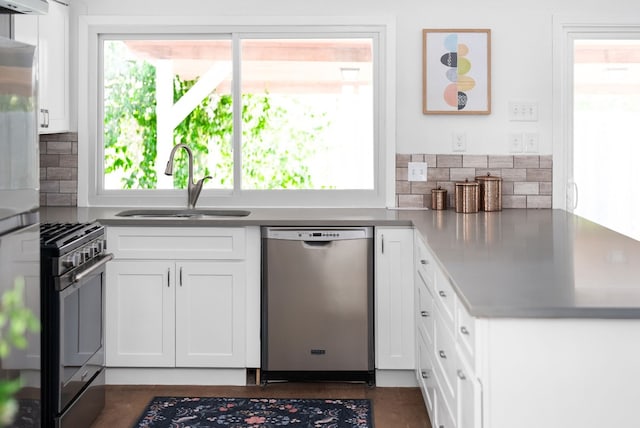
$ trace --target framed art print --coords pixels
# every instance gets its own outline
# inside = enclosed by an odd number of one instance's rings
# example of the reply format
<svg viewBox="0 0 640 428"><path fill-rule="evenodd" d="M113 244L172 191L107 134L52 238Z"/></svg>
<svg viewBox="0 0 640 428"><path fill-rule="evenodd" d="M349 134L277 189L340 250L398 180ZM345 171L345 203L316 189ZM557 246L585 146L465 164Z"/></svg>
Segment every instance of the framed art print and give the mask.
<svg viewBox="0 0 640 428"><path fill-rule="evenodd" d="M491 57L490 40L490 29L424 29L422 34L423 40L423 114L490 114L491 108L490 61Z"/></svg>

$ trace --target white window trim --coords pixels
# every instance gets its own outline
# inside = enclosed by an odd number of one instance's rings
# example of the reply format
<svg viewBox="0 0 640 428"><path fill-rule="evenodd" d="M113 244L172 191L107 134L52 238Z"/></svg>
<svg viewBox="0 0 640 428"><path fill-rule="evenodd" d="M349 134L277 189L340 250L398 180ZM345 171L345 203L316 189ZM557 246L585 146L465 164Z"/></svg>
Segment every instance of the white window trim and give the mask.
<svg viewBox="0 0 640 428"><path fill-rule="evenodd" d="M573 79L573 40L596 34L603 35L620 33L621 34L640 29L640 24L637 20L631 20L627 17L574 17L554 16L553 31L553 112L554 121L553 126L553 199L552 204L553 208L573 211L576 197L572 174L573 168Z"/></svg>
<svg viewBox="0 0 640 428"><path fill-rule="evenodd" d="M233 32L256 33L268 31L274 34L308 31L315 26L321 32L329 30L349 34L357 32L378 34L379 56L374 66L378 67L377 75L380 80L375 87L380 89L374 95L374 114L378 117L375 143L376 175L375 191L352 190L298 190L242 191L231 197L210 196L203 191L198 206L235 206L240 207L263 206L316 207L395 207L395 178L396 52L395 20L389 17L246 17L92 16L81 16L79 20L78 115L78 206L182 206L186 204L186 190L146 190L119 192L101 195L97 192L98 172L95 167L100 114L97 110L99 57L98 42L99 34L110 33L179 34L187 30L191 33Z"/></svg>

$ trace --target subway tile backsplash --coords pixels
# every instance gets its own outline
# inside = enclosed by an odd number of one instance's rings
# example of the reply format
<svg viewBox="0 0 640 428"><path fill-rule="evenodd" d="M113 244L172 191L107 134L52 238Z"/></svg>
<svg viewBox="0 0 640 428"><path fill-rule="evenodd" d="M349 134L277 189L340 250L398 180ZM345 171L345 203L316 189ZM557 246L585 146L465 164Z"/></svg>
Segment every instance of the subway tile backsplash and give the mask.
<svg viewBox="0 0 640 428"><path fill-rule="evenodd" d="M536 209L552 207L552 155L478 155L396 154L396 206L400 208L431 208L431 190L440 187L447 190L448 206L454 207L456 181L473 180L478 176L487 174L502 177L502 208L529 208ZM408 181L408 162L428 162L427 182Z"/></svg>
<svg viewBox="0 0 640 428"><path fill-rule="evenodd" d="M77 206L77 187L78 166L77 143L77 133L62 133L58 134L40 134L40 206Z"/></svg>
<svg viewBox="0 0 640 428"><path fill-rule="evenodd" d="M476 155L396 154L396 206L403 208L429 208L431 204L431 190L440 187L447 190L449 208L454 206L455 181L473 180L478 175L490 174L502 177L502 208L551 208L552 192L552 155ZM77 133L40 134L40 206L77 206L77 169L78 165L77 146ZM428 162L428 182L408 181L408 164L410 162Z"/></svg>

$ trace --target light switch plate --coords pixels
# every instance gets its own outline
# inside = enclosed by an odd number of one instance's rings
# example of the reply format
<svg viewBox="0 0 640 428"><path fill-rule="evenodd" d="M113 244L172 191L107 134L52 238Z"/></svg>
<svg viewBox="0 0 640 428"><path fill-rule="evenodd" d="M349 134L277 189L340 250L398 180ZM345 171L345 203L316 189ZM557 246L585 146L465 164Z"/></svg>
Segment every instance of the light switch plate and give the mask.
<svg viewBox="0 0 640 428"><path fill-rule="evenodd" d="M512 132L508 134L508 147L510 153L521 153L524 151L523 138L523 133Z"/></svg>
<svg viewBox="0 0 640 428"><path fill-rule="evenodd" d="M525 133L524 134L523 138L524 150L527 153L538 153L539 149L539 134L535 132Z"/></svg>
<svg viewBox="0 0 640 428"><path fill-rule="evenodd" d="M408 181L427 181L427 162L408 162Z"/></svg>

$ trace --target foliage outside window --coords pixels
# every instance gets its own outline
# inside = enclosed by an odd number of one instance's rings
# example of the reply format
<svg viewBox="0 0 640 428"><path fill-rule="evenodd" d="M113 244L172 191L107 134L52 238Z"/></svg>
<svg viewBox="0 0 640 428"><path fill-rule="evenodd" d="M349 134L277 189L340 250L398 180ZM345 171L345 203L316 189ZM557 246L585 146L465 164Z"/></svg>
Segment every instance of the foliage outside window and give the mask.
<svg viewBox="0 0 640 428"><path fill-rule="evenodd" d="M373 43L371 38L304 38L242 39L238 47L231 40L201 39L159 39L139 37L135 40L123 38L107 38L103 40L103 160L104 190L121 190L186 188L187 178L186 157L183 151L178 152L173 177L166 177L163 173L172 145L186 143L194 152L194 175L197 179L210 174L214 179L205 182L205 190L267 190L374 189ZM234 72L238 67L239 71L238 100L234 99ZM233 60L233 49L239 49L241 59L237 64Z"/></svg>

